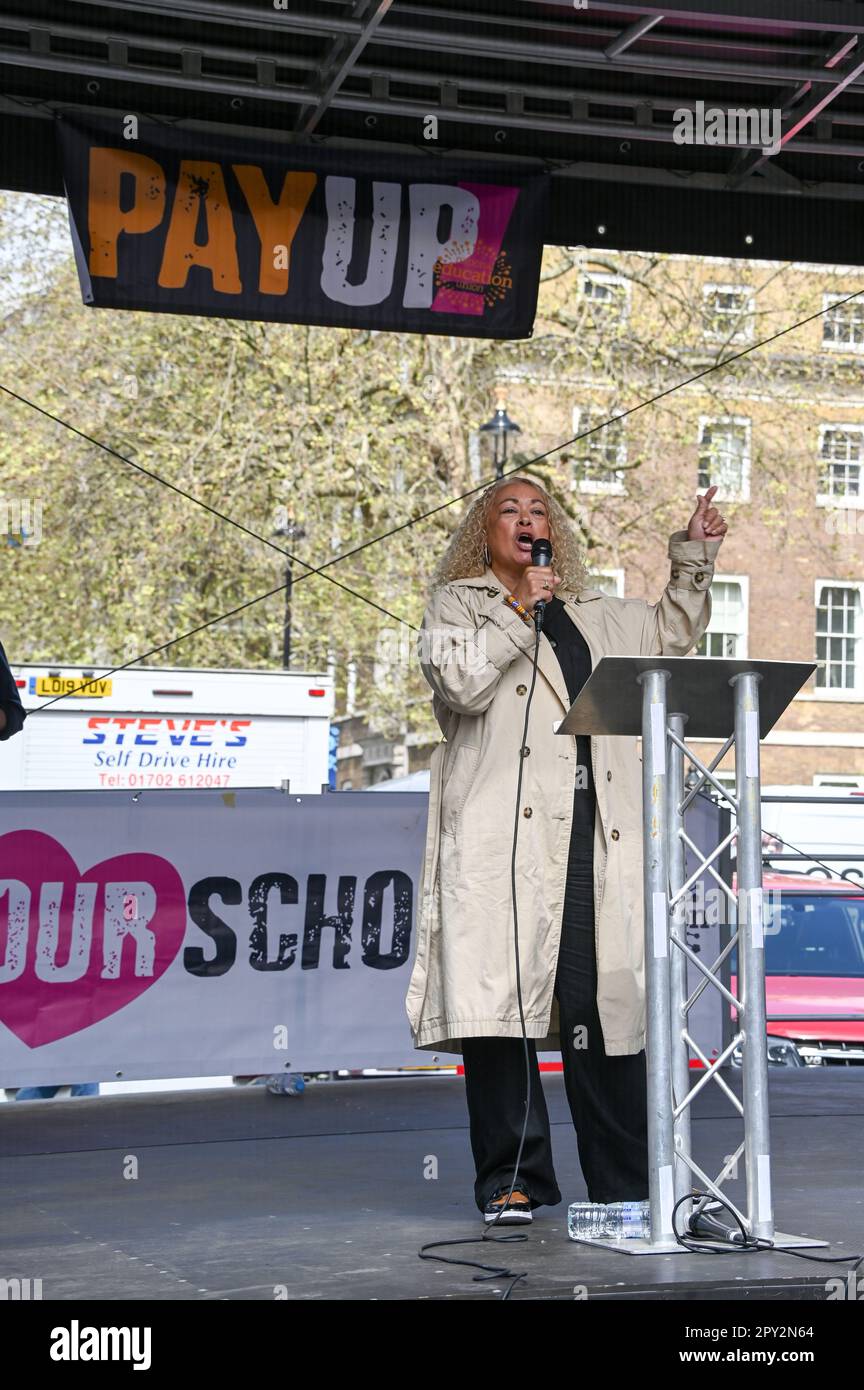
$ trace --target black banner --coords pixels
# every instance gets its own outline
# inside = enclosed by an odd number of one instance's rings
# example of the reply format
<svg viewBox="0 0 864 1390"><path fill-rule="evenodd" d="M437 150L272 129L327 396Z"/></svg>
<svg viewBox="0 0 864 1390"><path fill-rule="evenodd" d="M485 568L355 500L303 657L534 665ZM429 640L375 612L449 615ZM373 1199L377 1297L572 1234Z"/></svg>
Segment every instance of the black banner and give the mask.
<svg viewBox="0 0 864 1390"><path fill-rule="evenodd" d="M65 186L84 302L93 306L321 325L508 339L530 336L535 310L549 193L549 175L505 165L327 149L180 130L129 117L58 121Z"/></svg>

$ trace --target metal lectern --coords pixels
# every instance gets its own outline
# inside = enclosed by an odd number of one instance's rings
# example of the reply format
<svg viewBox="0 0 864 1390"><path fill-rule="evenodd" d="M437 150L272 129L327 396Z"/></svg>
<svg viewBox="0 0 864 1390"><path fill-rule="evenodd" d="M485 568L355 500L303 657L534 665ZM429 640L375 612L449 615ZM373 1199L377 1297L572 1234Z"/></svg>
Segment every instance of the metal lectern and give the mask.
<svg viewBox="0 0 864 1390"><path fill-rule="evenodd" d="M587 1241L635 1255L685 1250L675 1237L671 1216L679 1200L674 1226L682 1233L710 1198L688 1200L695 1176L707 1191L723 1198L736 1212L749 1236L769 1240L778 1248L824 1246L829 1242L775 1232L771 1189L762 884L760 770L759 744L815 669L812 663L681 657L603 657L558 728L558 733L642 737L645 946L647 1029L650 1238ZM743 1119L743 1140L713 1181L696 1162L691 1149L690 1108L693 1098L713 1079ZM684 813L705 782L711 783L732 806L737 820L737 891L720 877L712 863L733 839L735 828L705 857L684 831ZM735 930L710 969L686 943L687 893L705 871L713 876L731 906ZM713 1061L706 1057L690 1035L687 1015L704 988L715 987L738 1014L737 1032L728 1045ZM746 1211L742 1212L721 1188L743 1152L746 1178ZM719 1071L737 1044L742 1050L743 1106ZM707 767L684 741L685 725L689 739L726 739ZM713 774L729 750L734 748L736 789L733 797ZM724 986L718 972L737 941L738 969L735 994ZM684 757L701 773L695 785L685 793ZM687 962L691 961L704 978L688 997ZM690 1050L705 1066L694 1085L690 1085ZM686 847L698 857L698 868L685 880Z"/></svg>

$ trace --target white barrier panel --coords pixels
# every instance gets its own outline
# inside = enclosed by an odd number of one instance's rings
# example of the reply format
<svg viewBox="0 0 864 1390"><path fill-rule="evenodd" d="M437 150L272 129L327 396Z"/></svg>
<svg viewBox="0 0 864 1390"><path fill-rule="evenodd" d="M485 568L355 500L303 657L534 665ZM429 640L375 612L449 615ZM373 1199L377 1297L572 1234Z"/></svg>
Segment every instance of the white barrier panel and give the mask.
<svg viewBox="0 0 864 1390"><path fill-rule="evenodd" d="M344 1068L418 1066L461 1063L461 1055L414 1049L404 1004L414 956L417 893L429 794L351 792L296 796L268 789L230 791L0 792L0 1086L252 1074ZM720 1017L717 1007L702 1023L701 1042L711 1054L719 1043ZM560 1054L547 1052L540 1059L560 1061Z"/></svg>

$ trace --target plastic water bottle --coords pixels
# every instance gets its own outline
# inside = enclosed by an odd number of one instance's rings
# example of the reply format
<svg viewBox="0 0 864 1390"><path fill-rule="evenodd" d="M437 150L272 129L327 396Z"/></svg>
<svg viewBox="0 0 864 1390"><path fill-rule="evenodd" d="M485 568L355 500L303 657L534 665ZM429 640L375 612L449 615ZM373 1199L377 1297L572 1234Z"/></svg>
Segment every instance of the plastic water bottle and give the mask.
<svg viewBox="0 0 864 1390"><path fill-rule="evenodd" d="M267 1084L267 1091L273 1094L296 1095L302 1094L305 1089L305 1081L302 1074L296 1073L280 1074L269 1078Z"/></svg>
<svg viewBox="0 0 864 1390"><path fill-rule="evenodd" d="M627 1201L608 1204L585 1202L572 1203L568 1208L568 1235L575 1240L608 1239L621 1240L637 1237L650 1238L650 1205L647 1200L642 1202Z"/></svg>
<svg viewBox="0 0 864 1390"><path fill-rule="evenodd" d="M603 1203L578 1202L568 1205L568 1235L575 1240L586 1240L599 1238L605 1235L606 1227L606 1207Z"/></svg>
<svg viewBox="0 0 864 1390"><path fill-rule="evenodd" d="M617 1240L632 1238L650 1238L650 1204L647 1200L640 1202L629 1201L606 1204L606 1237Z"/></svg>

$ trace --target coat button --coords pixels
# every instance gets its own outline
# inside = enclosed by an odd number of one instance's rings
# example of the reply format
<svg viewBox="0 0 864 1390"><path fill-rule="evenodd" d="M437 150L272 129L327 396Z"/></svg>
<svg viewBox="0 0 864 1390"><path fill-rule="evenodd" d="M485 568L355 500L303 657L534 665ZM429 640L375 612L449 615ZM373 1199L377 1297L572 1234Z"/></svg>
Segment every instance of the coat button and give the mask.
<svg viewBox="0 0 864 1390"><path fill-rule="evenodd" d="M680 571L677 569L673 569L671 572L672 578L676 579L680 577Z"/></svg>
<svg viewBox="0 0 864 1390"><path fill-rule="evenodd" d="M616 841L619 839L619 832L617 829L613 829L611 833L611 838Z"/></svg>
<svg viewBox="0 0 864 1390"><path fill-rule="evenodd" d="M516 693L521 696L527 694L527 687L523 684L521 684L516 687Z"/></svg>
<svg viewBox="0 0 864 1390"><path fill-rule="evenodd" d="M704 580L705 576L703 572L699 572L695 574L695 580L697 583Z"/></svg>
<svg viewBox="0 0 864 1390"><path fill-rule="evenodd" d="M607 770L607 781L611 781L612 779L612 775L611 770Z"/></svg>
<svg viewBox="0 0 864 1390"><path fill-rule="evenodd" d="M524 745L521 751L523 757L527 757L530 753L530 747Z"/></svg>
<svg viewBox="0 0 864 1390"><path fill-rule="evenodd" d="M491 597L495 597L499 592L497 589L491 588L486 588L487 595Z"/></svg>
<svg viewBox="0 0 864 1390"><path fill-rule="evenodd" d="M523 817L529 818L533 815L533 811L530 806L526 806L523 811Z"/></svg>

